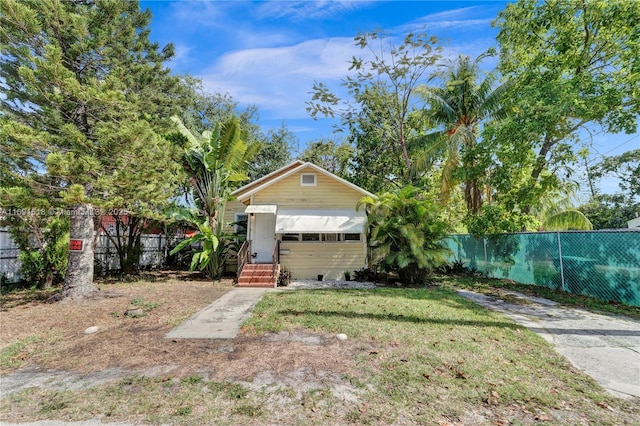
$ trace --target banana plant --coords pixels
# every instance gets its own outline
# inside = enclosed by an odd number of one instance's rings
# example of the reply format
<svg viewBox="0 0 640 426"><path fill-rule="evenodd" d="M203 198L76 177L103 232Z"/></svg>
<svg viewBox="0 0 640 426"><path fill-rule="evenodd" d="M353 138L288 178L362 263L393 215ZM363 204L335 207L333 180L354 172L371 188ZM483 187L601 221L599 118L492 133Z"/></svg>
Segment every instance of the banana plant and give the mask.
<svg viewBox="0 0 640 426"><path fill-rule="evenodd" d="M207 273L210 278L219 278L224 272L225 261L229 252L234 244L234 235L225 232L221 230L216 231L211 226L208 219L201 217L195 209L175 208L170 215L174 220L181 222L186 222L198 229L198 232L193 236L182 241L170 251L171 255L175 254L189 246L197 245L201 245L201 248L193 254L190 265L190 271L200 270Z"/></svg>
<svg viewBox="0 0 640 426"><path fill-rule="evenodd" d="M202 249L193 256L190 269L207 270L211 278L218 278L224 273L224 266L237 238L227 231L228 227L223 221L226 204L231 198L232 191L243 181L248 179L247 173L248 167L259 151L261 145L257 143L247 144L242 138L242 130L236 117L223 124L216 123L211 131L207 131L197 136L184 126L180 119L174 116L172 118L178 130L187 140L188 144L183 155L183 165L188 177L197 209L189 209L183 208L174 210L172 216L176 220L187 222L198 229L198 233L177 245L170 253L174 254L192 244L202 243Z"/></svg>

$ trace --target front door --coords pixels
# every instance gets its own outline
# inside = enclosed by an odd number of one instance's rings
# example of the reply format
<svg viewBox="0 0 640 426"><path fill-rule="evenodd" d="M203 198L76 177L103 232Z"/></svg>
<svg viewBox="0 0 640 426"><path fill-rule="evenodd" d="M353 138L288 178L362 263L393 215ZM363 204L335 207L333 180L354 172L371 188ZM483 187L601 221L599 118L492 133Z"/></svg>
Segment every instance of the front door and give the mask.
<svg viewBox="0 0 640 426"><path fill-rule="evenodd" d="M252 254L256 254L253 258L253 263L271 263L273 260L273 253L275 241L275 231L276 215L269 213L256 213L254 217L255 219L253 224L254 226L252 242Z"/></svg>

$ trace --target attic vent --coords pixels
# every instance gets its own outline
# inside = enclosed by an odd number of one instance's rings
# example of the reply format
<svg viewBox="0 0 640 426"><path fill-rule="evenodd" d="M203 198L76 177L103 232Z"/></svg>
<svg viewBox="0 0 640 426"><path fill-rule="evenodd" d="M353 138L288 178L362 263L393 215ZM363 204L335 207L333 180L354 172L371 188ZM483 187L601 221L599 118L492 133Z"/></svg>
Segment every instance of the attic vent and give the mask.
<svg viewBox="0 0 640 426"><path fill-rule="evenodd" d="M316 174L301 174L300 177L300 185L303 186L316 186Z"/></svg>

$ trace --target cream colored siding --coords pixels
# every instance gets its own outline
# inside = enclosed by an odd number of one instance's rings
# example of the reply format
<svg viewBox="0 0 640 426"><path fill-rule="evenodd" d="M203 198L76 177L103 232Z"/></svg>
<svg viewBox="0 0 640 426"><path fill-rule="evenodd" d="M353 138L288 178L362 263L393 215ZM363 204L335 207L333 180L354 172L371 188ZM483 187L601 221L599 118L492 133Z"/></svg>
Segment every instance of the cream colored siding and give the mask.
<svg viewBox="0 0 640 426"><path fill-rule="evenodd" d="M276 179L280 176L298 167L304 163L298 160L279 170L268 175L249 183L241 188L237 189L233 194L237 197L241 197L245 193L249 191L258 187L266 182Z"/></svg>
<svg viewBox="0 0 640 426"><path fill-rule="evenodd" d="M348 243L327 243L282 242L280 247L281 253L280 262L283 267L291 271L293 279L317 279L318 275L323 274L325 279L344 279L344 272L358 270L366 266L364 242Z"/></svg>
<svg viewBox="0 0 640 426"><path fill-rule="evenodd" d="M229 232L234 232L234 227L228 224L235 222L235 213L243 213L247 206L239 201L234 200L227 202L224 217L225 230Z"/></svg>
<svg viewBox="0 0 640 426"><path fill-rule="evenodd" d="M311 168L307 167L260 191L255 193L252 204L277 204L279 209L355 209L357 202L363 197L361 193ZM316 174L317 186L300 186L300 174L311 173Z"/></svg>

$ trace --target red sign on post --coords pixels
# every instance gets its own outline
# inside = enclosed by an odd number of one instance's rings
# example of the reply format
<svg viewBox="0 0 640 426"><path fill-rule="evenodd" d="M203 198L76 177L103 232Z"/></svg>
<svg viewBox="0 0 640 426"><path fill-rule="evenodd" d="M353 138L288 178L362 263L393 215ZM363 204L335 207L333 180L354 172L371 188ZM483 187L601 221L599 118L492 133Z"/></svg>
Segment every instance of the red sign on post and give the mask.
<svg viewBox="0 0 640 426"><path fill-rule="evenodd" d="M72 251L79 252L83 251L83 240L81 239L71 239L69 245L69 250Z"/></svg>

